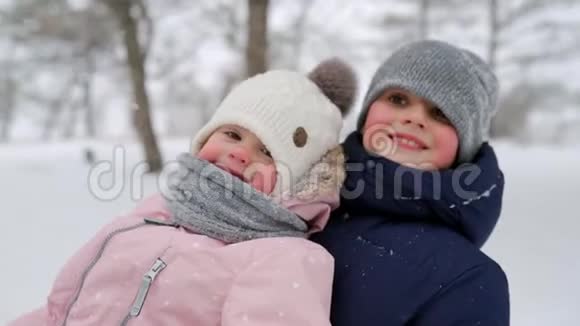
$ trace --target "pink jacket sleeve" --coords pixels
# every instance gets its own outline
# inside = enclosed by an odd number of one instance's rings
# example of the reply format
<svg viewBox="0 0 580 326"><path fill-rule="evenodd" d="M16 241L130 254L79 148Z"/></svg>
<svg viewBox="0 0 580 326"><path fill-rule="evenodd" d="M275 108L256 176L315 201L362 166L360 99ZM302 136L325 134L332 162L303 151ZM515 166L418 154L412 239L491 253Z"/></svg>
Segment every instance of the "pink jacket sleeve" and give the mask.
<svg viewBox="0 0 580 326"><path fill-rule="evenodd" d="M248 268L237 277L226 299L222 313L222 326L235 326L239 325L260 326L329 326L330 309L334 262L333 258L321 247L313 243L305 245L289 246L286 252L276 252L266 256L257 258Z"/></svg>

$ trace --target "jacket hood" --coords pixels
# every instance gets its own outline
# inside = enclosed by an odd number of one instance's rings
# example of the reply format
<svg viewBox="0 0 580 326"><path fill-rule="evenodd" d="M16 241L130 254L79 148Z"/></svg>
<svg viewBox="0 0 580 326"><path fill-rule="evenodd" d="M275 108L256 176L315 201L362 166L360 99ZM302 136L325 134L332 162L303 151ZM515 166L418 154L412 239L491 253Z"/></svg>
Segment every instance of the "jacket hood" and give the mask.
<svg viewBox="0 0 580 326"><path fill-rule="evenodd" d="M326 153L319 161L309 168L308 172L293 186L291 190L285 193L279 198L274 198L274 200L279 200L281 205L302 218L309 225L308 234L310 234L321 231L326 225L330 217L331 212L339 206L340 198L340 190L345 179L344 160L344 153L341 145L339 145Z"/></svg>

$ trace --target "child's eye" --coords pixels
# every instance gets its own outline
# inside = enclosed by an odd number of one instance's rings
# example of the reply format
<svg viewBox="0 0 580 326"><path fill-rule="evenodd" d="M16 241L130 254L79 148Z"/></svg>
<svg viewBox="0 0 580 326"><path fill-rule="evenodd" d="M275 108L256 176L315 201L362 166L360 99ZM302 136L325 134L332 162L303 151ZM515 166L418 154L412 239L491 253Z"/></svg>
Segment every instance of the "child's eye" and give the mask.
<svg viewBox="0 0 580 326"><path fill-rule="evenodd" d="M235 131L225 131L224 134L230 138L237 141L241 140L241 136Z"/></svg>
<svg viewBox="0 0 580 326"><path fill-rule="evenodd" d="M399 106L405 106L408 104L408 100L406 96L402 94L398 93L394 93L388 97L388 100L392 103Z"/></svg>
<svg viewBox="0 0 580 326"><path fill-rule="evenodd" d="M449 124L450 125L451 123L447 117L445 115L442 110L436 107L432 110L432 115L435 120L441 122L445 124Z"/></svg>
<svg viewBox="0 0 580 326"><path fill-rule="evenodd" d="M267 148L263 147L261 151L262 151L263 154L271 158L272 158L271 153Z"/></svg>

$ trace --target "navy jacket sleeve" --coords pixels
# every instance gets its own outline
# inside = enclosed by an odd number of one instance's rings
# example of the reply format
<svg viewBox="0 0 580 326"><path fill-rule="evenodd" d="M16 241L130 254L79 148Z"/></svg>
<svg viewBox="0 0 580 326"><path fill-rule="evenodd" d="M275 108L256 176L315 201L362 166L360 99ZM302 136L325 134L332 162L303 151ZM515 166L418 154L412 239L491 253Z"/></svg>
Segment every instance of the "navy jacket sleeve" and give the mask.
<svg viewBox="0 0 580 326"><path fill-rule="evenodd" d="M419 326L508 326L510 316L508 283L504 272L494 261L468 270L448 284L442 287L438 294L422 307L416 318L410 325Z"/></svg>

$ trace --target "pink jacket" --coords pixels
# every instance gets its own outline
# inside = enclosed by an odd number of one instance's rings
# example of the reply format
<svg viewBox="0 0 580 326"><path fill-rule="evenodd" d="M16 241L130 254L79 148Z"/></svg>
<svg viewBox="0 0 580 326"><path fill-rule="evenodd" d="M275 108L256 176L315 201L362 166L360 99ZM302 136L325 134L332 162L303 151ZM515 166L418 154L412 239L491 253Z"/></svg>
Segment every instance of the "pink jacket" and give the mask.
<svg viewBox="0 0 580 326"><path fill-rule="evenodd" d="M228 245L203 235L194 234L171 224L163 196L157 195L146 200L131 214L117 219L105 227L70 259L60 272L49 295L47 305L8 324L10 326L82 326L139 325L149 326L172 325L222 326L258 325L329 325L330 303L334 262L332 257L320 246L305 239L295 238L265 238ZM327 217L330 207L325 205L318 212ZM157 224L143 222L145 217L154 219Z"/></svg>

